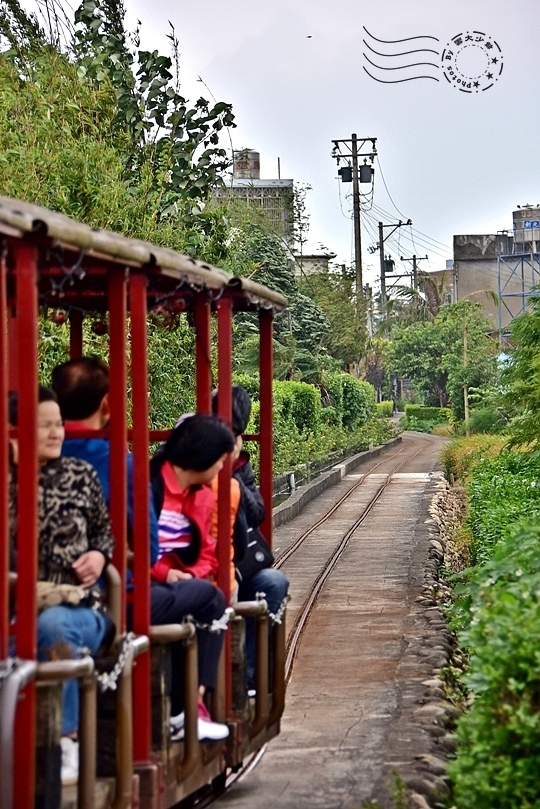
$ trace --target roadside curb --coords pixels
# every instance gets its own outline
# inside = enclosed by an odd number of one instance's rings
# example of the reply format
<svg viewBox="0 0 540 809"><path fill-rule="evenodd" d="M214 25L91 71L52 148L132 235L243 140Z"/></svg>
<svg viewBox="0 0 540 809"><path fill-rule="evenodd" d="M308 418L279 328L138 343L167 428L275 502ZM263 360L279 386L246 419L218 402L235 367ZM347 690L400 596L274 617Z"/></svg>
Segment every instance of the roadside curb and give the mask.
<svg viewBox="0 0 540 809"><path fill-rule="evenodd" d="M402 437L399 436L372 449L354 455L335 466L330 470L320 475L316 480L303 486L294 493L283 503L273 509L273 527L276 528L294 519L303 509L309 503L325 490L339 482L342 478L363 463L381 454L385 449L393 447L402 441Z"/></svg>

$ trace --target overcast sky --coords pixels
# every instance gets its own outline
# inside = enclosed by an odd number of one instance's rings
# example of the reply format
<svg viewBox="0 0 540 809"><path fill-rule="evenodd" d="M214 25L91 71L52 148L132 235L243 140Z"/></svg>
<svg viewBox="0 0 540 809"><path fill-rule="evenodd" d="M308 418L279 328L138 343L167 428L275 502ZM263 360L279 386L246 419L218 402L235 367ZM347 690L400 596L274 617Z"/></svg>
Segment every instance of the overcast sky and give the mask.
<svg viewBox="0 0 540 809"><path fill-rule="evenodd" d="M180 43L183 90L190 98L209 92L197 79L200 75L216 99L232 102L238 128L232 132L233 148L252 148L261 153L261 177L276 178L279 156L282 176L312 187L307 201L311 215L310 248L321 244L338 254L338 261L350 263L352 256L351 185L338 183L336 162L331 158L332 139L376 137L374 208L367 197L362 210L365 280L374 281L379 260L366 250L377 241L376 223L412 219L413 229L403 227L387 245L395 256L430 255L430 269L440 269L451 256L452 234L493 232L512 227L512 209L525 203L540 204L539 106L539 68L540 0L374 0L336 0L316 3L307 0L125 0L129 23L142 20L142 45L168 53L168 21L173 22ZM460 91L448 72L471 79L471 92Z"/></svg>
<svg viewBox="0 0 540 809"><path fill-rule="evenodd" d="M126 0L129 15L142 21L143 44L165 50L169 19L179 38L185 88L194 93L206 90L196 79L200 76L217 99L232 102L238 127L232 134L234 148L253 148L261 153L261 177L276 178L279 156L282 176L313 187L307 198L311 215L310 246L322 243L349 264L352 255L351 186L338 183L336 162L331 158L332 140L352 136L378 138L373 209L363 212L363 240L367 280L374 278L377 263L366 248L376 242L376 223L412 218L414 228L401 228L401 242L387 243L395 255L429 255L431 269L443 268L451 254L452 234L493 232L512 226L512 210L519 204L540 204L539 103L540 69L538 59L540 8L539 0L446 0L378 0L372 3L353 0L314 3L306 0ZM443 65L479 83L466 94L443 76ZM474 39L457 46L451 39L474 32ZM432 37L390 45L375 40L395 41L415 37ZM428 65L397 70L387 68L423 62ZM492 53L498 58L494 69L489 62ZM417 51L402 58L391 54Z"/></svg>

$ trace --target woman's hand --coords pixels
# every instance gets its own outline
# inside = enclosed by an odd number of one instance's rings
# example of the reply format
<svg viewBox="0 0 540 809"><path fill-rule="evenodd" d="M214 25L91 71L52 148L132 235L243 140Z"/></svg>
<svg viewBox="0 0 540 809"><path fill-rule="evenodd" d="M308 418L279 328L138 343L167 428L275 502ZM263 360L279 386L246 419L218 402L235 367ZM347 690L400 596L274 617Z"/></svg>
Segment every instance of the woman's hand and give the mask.
<svg viewBox="0 0 540 809"><path fill-rule="evenodd" d="M187 580L194 578L192 574L175 568L170 568L167 574L166 583L173 583L178 581Z"/></svg>
<svg viewBox="0 0 540 809"><path fill-rule="evenodd" d="M71 566L80 582L85 587L90 587L94 585L101 575L106 561L104 555L100 551L92 550L82 554L78 558Z"/></svg>

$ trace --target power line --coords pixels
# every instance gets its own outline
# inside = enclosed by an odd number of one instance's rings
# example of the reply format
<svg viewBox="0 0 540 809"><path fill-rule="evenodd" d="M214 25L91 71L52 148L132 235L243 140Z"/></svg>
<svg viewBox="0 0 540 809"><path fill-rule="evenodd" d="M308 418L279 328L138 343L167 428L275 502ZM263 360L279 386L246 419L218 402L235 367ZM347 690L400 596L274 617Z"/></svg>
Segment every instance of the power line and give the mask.
<svg viewBox="0 0 540 809"><path fill-rule="evenodd" d="M447 251L452 251L452 248L447 244L445 244L427 235L415 228L412 228L417 235L416 237L419 241L420 236L424 238L429 243L431 243L436 246L432 249L436 249L436 247L443 248ZM391 214L378 205L373 205L374 209L379 213L384 216L388 218L392 218L392 214Z"/></svg>
<svg viewBox="0 0 540 809"><path fill-rule="evenodd" d="M408 218L398 209L389 191L388 187L386 183L378 155L376 157L377 163L379 167L380 172L383 183L389 198L397 212L406 219Z"/></svg>

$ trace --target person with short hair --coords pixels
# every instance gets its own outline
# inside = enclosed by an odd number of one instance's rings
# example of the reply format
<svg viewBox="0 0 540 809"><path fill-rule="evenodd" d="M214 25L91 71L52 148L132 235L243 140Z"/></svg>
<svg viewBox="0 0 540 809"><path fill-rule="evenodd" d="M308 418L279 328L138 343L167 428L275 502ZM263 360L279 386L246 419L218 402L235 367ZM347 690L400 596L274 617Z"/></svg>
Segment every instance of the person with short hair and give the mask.
<svg viewBox="0 0 540 809"><path fill-rule="evenodd" d="M262 569L239 582L238 601L254 601L258 593L264 593L271 618L279 620L281 611L288 598L289 581L282 571L270 567ZM234 479L239 482L241 493L241 506L249 528L258 528L265 518L265 508L262 496L256 485L255 476L248 452L242 447L233 465L232 474ZM246 389L242 385L232 384L232 430L238 441L246 430L251 413L251 399ZM248 687L248 693L254 694L255 648L255 621L251 618L246 618L246 648ZM218 390L212 395L212 411L217 414L218 406Z"/></svg>
<svg viewBox="0 0 540 809"><path fill-rule="evenodd" d="M64 427L56 395L50 389L40 386L38 392L37 423L37 449L39 469L39 483L38 517L39 523L38 582L49 582L60 586L48 589L49 595L64 602L43 609L38 616L38 659L43 660L69 657L76 658L85 647L94 655L114 633L114 627L99 607L99 595L92 590L112 556L113 540L108 512L98 477L94 468L83 460L61 456ZM79 691L77 679L65 681L63 689L62 734L61 740L62 756L61 778L64 785L75 784L78 779L78 749ZM24 483L17 480L17 439L11 456L9 512L11 541L16 551L23 552L25 537L18 537L19 547L16 547L17 525L17 488ZM11 392L9 399L9 423L15 427L18 423L17 396Z"/></svg>
<svg viewBox="0 0 540 809"><path fill-rule="evenodd" d="M106 438L71 438L70 432L78 429L101 430L108 426L110 418L109 383L109 368L101 358L92 355L72 359L56 366L52 372L52 388L56 393L66 428L66 438L63 449L63 454L83 459L93 465L97 472L102 486L106 502L110 507L110 441ZM134 512L133 457L132 453L126 452L127 474L127 507L128 531L132 529ZM150 507L150 537L153 548L153 554L157 553L157 523L154 511Z"/></svg>
<svg viewBox="0 0 540 809"><path fill-rule="evenodd" d="M152 576L150 591L151 623L156 625L181 623L185 616L191 615L197 624L198 661L201 702L205 691L215 688L219 660L224 638L223 629L226 606L222 592L208 582L178 575L178 571L172 571L170 575L159 578ZM98 357L80 357L63 363L55 368L52 375L53 387L58 393L60 408L68 420L66 427L68 436L70 428L103 429L108 423L110 414L109 399L109 367ZM108 503L110 498L110 441L105 438L71 439L65 441L64 453L84 458L95 466ZM174 643L171 648L173 671L171 694L171 713L177 720L171 727L171 737L174 741L183 739L183 676L181 643ZM227 725L212 722L204 706L199 708L198 739L221 740L228 737ZM149 568L158 562L158 529L152 494L150 490L150 553ZM133 456L127 451L127 491L128 527L133 524Z"/></svg>
<svg viewBox="0 0 540 809"><path fill-rule="evenodd" d="M210 485L223 466L226 457L234 448L234 437L229 429L213 416L202 414L190 414L181 418L163 446L159 448L151 462L151 479L154 496L154 505L158 518L159 553L157 562L151 568L152 579L159 583L185 582L192 585L204 585L212 587L217 571L216 541L211 534L211 522L215 501ZM211 720L203 698L206 690L215 687L215 671L206 666L200 673L199 722ZM183 733L184 715L171 716L171 727L178 726L178 733Z"/></svg>

